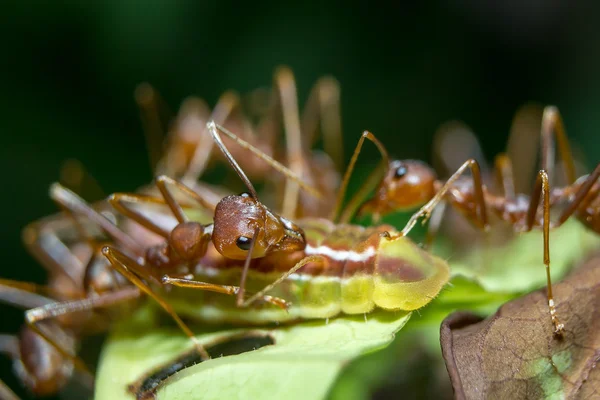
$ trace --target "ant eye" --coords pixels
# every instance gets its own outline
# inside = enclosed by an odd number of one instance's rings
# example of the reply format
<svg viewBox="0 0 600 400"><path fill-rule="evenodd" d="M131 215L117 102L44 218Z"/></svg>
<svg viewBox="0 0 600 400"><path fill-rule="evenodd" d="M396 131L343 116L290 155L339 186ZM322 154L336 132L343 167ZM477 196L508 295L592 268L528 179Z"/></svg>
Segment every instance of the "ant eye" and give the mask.
<svg viewBox="0 0 600 400"><path fill-rule="evenodd" d="M248 198L252 196L247 192L243 192L238 195L241 197Z"/></svg>
<svg viewBox="0 0 600 400"><path fill-rule="evenodd" d="M236 241L236 245L242 250L247 251L250 249L252 243L252 239L248 237L244 236L239 236Z"/></svg>
<svg viewBox="0 0 600 400"><path fill-rule="evenodd" d="M402 165L401 165L395 170L394 175L394 177L398 179L403 177L408 172L406 166Z"/></svg>

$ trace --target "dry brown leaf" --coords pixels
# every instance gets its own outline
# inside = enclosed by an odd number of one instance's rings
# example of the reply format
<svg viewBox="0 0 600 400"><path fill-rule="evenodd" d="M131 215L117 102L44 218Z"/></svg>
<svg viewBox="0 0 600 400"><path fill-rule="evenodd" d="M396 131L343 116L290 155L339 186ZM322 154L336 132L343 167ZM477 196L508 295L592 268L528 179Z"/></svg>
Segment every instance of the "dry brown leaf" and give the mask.
<svg viewBox="0 0 600 400"><path fill-rule="evenodd" d="M442 351L457 399L591 399L600 398L600 289L600 255L595 255L564 281L554 286L558 315L565 324L565 331L561 339L554 336L548 311L545 290L537 291L503 305L496 314L484 320L467 313L455 313L446 318L441 327L441 337Z"/></svg>

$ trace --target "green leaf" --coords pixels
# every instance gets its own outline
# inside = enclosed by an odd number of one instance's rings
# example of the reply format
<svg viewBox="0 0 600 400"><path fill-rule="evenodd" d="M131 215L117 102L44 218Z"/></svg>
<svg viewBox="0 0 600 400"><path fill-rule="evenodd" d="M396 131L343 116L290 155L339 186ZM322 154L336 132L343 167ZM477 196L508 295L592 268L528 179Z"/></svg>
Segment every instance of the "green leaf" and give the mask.
<svg viewBox="0 0 600 400"><path fill-rule="evenodd" d="M341 369L349 360L388 345L410 317L410 313L375 312L364 316L338 318L328 321L320 320L270 329L253 329L252 332L269 333L274 339L276 344L237 355L213 359L185 369L166 380L158 391L158 399L213 399L236 398L269 399L318 399L326 396ZM177 330L153 328L146 322L134 322L122 326L112 334L104 348L98 373L96 396L97 400L126 398L127 386L161 366L169 363L190 348L190 342ZM203 334L197 337L204 343L238 334L244 330L226 330Z"/></svg>
<svg viewBox="0 0 600 400"><path fill-rule="evenodd" d="M517 240L511 240L504 245L488 248L481 246L472 250L465 258L457 260L451 263L451 272L453 276L462 276L478 282L486 291L520 293L539 288L546 285L545 267L543 261L543 238L541 230L536 230L531 232L520 234ZM600 242L600 238L577 221L571 219L559 228L550 230L550 239L551 275L554 282L563 277L574 263L592 250L597 249Z"/></svg>

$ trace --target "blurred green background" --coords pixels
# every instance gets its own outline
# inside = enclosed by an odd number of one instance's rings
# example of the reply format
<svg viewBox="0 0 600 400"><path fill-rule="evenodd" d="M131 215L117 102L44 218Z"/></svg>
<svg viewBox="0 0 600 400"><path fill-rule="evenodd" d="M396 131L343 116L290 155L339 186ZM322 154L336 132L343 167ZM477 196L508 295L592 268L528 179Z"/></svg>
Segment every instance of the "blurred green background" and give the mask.
<svg viewBox="0 0 600 400"><path fill-rule="evenodd" d="M230 88L243 92L270 84L274 67L287 63L295 72L302 104L312 84L325 73L336 77L341 82L343 125L347 158L361 131L368 128L381 138L394 156L430 160L432 135L440 124L450 119L464 120L479 135L488 159L504 148L513 114L527 100L557 105L564 117L569 137L583 147L590 168L599 158L600 98L600 30L596 22L600 4L578 4L564 0L522 2L514 0L494 5L474 0L399 4L379 7L355 2L314 1L296 5L273 1L239 3L227 0L217 2L185 1L12 1L3 5L0 27L2 46L0 106L2 141L0 157L3 179L1 246L3 250L0 277L43 282L43 271L21 246L20 231L25 224L57 210L46 195L49 184L57 179L61 163L70 157L81 160L107 193L134 189L152 178L138 114L132 95L136 84L146 80L159 90L174 111L185 96L197 94L213 104L220 93ZM2 332L16 332L22 319L22 312L1 305ZM24 396L10 372L10 361L0 360L1 377ZM369 149L365 161L377 155Z"/></svg>

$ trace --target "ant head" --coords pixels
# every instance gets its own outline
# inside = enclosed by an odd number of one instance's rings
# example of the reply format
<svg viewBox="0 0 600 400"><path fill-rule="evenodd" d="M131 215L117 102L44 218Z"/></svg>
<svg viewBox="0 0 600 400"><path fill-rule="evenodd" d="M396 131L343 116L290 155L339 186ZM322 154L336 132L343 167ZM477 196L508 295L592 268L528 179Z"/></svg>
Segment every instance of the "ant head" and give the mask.
<svg viewBox="0 0 600 400"><path fill-rule="evenodd" d="M233 259L246 259L249 251L252 246L252 241L256 234L256 239L251 258L259 258L276 251L290 251L303 250L306 244L304 233L301 228L284 218L273 213L265 206L249 194L244 194L225 197L216 206L214 217L214 225L212 239L215 247L223 256Z"/></svg>
<svg viewBox="0 0 600 400"><path fill-rule="evenodd" d="M421 161L413 160L395 160L390 162L386 174L377 189L374 198L364 203L361 209L361 213L370 213L385 214L396 211L403 211L413 209L422 205L431 199L435 194L435 189L434 185L436 178L435 173L431 167Z"/></svg>

